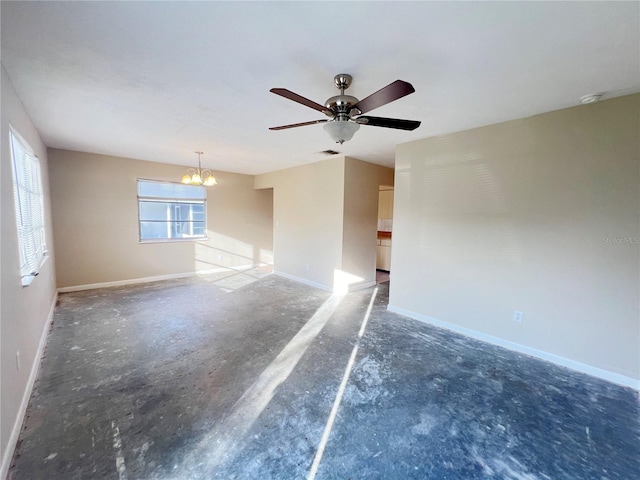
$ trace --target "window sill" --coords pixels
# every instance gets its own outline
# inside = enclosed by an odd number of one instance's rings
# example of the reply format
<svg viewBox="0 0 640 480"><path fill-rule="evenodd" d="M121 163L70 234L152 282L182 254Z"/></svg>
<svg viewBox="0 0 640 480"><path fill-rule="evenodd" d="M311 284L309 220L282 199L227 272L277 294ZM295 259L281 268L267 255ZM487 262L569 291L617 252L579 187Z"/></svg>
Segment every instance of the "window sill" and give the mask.
<svg viewBox="0 0 640 480"><path fill-rule="evenodd" d="M208 240L208 237L192 237L190 238L186 238L164 239L157 239L139 240L138 244L146 244L167 243L174 243L193 242L204 241Z"/></svg>
<svg viewBox="0 0 640 480"><path fill-rule="evenodd" d="M23 289L24 288L30 286L32 282L33 282L37 275L38 274L34 275L23 276L21 280Z"/></svg>
<svg viewBox="0 0 640 480"><path fill-rule="evenodd" d="M39 274L43 267L50 257L48 253L45 253L40 264L38 268L38 272L34 273L36 274L26 275L21 277L21 283L23 288L30 286Z"/></svg>

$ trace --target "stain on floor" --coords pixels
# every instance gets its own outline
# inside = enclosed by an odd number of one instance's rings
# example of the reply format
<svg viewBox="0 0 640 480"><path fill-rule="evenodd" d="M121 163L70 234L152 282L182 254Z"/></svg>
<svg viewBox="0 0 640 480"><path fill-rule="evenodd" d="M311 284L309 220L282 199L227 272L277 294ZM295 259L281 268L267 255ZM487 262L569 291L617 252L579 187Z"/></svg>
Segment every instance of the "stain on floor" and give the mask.
<svg viewBox="0 0 640 480"><path fill-rule="evenodd" d="M232 479L520 479L635 479L640 471L640 404L637 392L387 312L388 283L340 297L258 270L249 270L138 285L61 294L40 371L10 471L10 479ZM320 457L317 453L333 408L336 413ZM315 458L318 468L310 473Z"/></svg>

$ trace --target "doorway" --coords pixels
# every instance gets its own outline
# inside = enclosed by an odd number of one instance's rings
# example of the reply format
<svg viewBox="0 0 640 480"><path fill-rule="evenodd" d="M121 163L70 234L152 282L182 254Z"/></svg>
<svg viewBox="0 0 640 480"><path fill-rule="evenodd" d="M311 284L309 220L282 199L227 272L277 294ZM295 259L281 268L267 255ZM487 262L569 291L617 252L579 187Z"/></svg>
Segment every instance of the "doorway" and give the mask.
<svg viewBox="0 0 640 480"><path fill-rule="evenodd" d="M393 221L393 204L394 186L379 186L378 213L377 242L376 265L376 283L383 283L388 282L390 278L391 256Z"/></svg>

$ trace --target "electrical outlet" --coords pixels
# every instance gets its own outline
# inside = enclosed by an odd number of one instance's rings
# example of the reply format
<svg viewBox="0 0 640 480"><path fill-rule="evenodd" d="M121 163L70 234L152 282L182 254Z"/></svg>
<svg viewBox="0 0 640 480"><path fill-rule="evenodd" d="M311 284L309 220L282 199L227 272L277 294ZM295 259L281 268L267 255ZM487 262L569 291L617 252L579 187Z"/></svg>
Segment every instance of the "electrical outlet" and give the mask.
<svg viewBox="0 0 640 480"><path fill-rule="evenodd" d="M523 312L519 311L514 311L513 320L518 323L521 323L523 319Z"/></svg>
<svg viewBox="0 0 640 480"><path fill-rule="evenodd" d="M307 262L307 264L305 264L305 270L308 271L310 270L310 266Z"/></svg>
<svg viewBox="0 0 640 480"><path fill-rule="evenodd" d="M20 362L20 351L17 351L16 354L16 369L19 371L21 367Z"/></svg>

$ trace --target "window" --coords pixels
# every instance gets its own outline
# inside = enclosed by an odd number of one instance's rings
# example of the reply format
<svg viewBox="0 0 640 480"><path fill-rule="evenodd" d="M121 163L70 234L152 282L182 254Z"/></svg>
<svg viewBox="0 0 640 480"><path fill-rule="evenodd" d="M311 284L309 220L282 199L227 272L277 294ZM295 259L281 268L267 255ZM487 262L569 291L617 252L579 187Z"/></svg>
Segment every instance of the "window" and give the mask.
<svg viewBox="0 0 640 480"><path fill-rule="evenodd" d="M206 191L204 187L165 182L145 180L138 180L138 196L140 241L183 240L206 238Z"/></svg>
<svg viewBox="0 0 640 480"><path fill-rule="evenodd" d="M26 141L12 129L10 129L10 139L12 162L14 200L20 259L20 268L23 286L29 285L38 273L47 253L45 238L43 196L39 161Z"/></svg>

